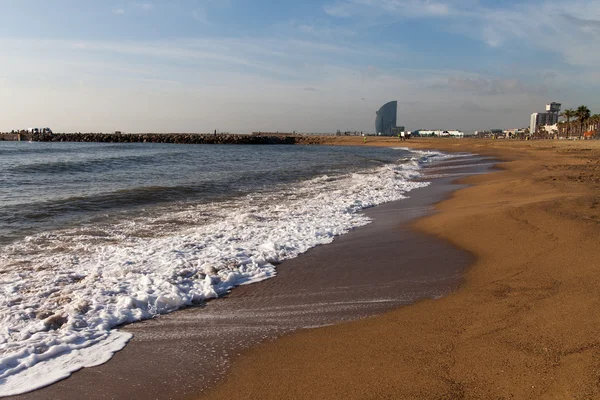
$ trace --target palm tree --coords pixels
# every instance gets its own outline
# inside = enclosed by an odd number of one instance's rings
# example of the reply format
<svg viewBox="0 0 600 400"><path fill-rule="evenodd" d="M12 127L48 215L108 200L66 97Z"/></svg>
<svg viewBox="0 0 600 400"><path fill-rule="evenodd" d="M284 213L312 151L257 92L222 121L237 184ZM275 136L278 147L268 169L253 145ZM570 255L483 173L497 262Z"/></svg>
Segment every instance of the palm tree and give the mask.
<svg viewBox="0 0 600 400"><path fill-rule="evenodd" d="M593 127L593 131L598 132L598 131L600 127L600 114L595 114L590 117L590 122L592 123Z"/></svg>
<svg viewBox="0 0 600 400"><path fill-rule="evenodd" d="M583 135L583 130L585 122L590 118L590 112L589 108L583 105L576 110L576 115L578 119L580 127L580 134Z"/></svg>
<svg viewBox="0 0 600 400"><path fill-rule="evenodd" d="M577 115L575 110L571 109L565 109L561 115L563 117L566 119L567 135L567 139L570 135L570 122L572 117L573 119Z"/></svg>
<svg viewBox="0 0 600 400"><path fill-rule="evenodd" d="M557 123L558 136L561 136L565 129L567 124L563 121Z"/></svg>

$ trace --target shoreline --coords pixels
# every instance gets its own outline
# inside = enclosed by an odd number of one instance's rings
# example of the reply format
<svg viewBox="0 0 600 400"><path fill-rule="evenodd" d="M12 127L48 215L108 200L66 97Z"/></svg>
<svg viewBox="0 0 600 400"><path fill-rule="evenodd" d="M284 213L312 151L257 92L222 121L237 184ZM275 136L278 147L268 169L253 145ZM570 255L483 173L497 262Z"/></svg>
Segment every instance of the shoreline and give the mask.
<svg viewBox="0 0 600 400"><path fill-rule="evenodd" d="M191 308L150 320L127 326L125 330L135 334L134 339L108 363L98 367L81 370L65 380L51 386L13 398L103 398L107 396L114 398L129 397L144 393L161 394L160 398L183 398L198 392L204 385L199 379L210 385L212 379L220 379L224 369L228 367L228 356L222 357L214 352L224 351L213 343L212 354L204 354L207 338L223 342L222 336L210 330L220 330L229 333L233 329L259 330L255 332L242 332L241 338L247 340L249 336L266 335L248 343L254 345L261 341L274 339L282 334L302 327L335 324L379 313L416 300L421 297L438 297L455 287L460 275L455 274L468 263L467 255L453 247L422 236L397 230L399 219L413 219L428 212L432 204L444 198L457 187L449 183L455 179L448 176L423 189L423 195L409 193L410 198L378 206L364 211L375 219L375 223L356 229L338 238L331 244L314 248L297 258L285 261L278 268L278 277L253 285L238 287L228 296L201 309ZM382 240L382 230L400 235L404 248L414 248L413 257L431 245L440 251L437 260L434 253L430 258L431 262L420 272L413 266L395 273L386 270L386 265L367 271L362 270L358 258L372 258L370 251L397 241L394 237ZM316 264L328 265L342 260L353 265L341 278L339 268L321 271L310 270ZM264 319L272 326L271 332L262 332L253 320L244 317L245 312ZM231 353L241 351L246 347L234 345L241 340L240 335L228 337L225 350ZM454 265L446 274L438 270L443 259ZM200 379L198 375L214 365L218 368ZM107 393L97 390L120 381ZM385 289L380 287L395 279L399 281ZM295 297L285 295L299 290L303 293ZM378 261L390 263L389 254ZM208 326L208 332L197 332L204 327ZM309 307L299 306L307 302L314 305ZM343 258L338 255L354 251ZM289 318L299 320L290 325ZM273 314L273 308L284 309ZM402 279L411 285L402 284ZM364 291L361 296L356 290Z"/></svg>
<svg viewBox="0 0 600 400"><path fill-rule="evenodd" d="M600 320L594 311L600 306L596 291L600 286L600 251L596 243L600 234L600 142L591 142L450 140L424 141L412 139L397 147L466 151L503 159L499 172L460 180L472 186L457 191L436 206L437 213L420 219L411 225L415 230L440 238L474 254L477 260L465 273L465 283L455 293L435 301L427 300L371 318L340 325L297 332L242 354L224 382L201 399L225 399L243 392L246 398L586 398L600 396L598 364L600 353L596 338Z"/></svg>

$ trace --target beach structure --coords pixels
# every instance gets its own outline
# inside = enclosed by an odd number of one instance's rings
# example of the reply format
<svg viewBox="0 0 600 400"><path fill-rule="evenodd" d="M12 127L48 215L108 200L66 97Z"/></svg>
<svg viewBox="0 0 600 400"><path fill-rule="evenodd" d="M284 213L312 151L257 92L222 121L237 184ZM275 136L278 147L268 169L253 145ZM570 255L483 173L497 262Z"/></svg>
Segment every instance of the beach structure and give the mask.
<svg viewBox="0 0 600 400"><path fill-rule="evenodd" d="M530 119L530 134L534 134L543 126L554 125L558 123L561 107L560 103L553 102L546 105L546 112L532 113Z"/></svg>
<svg viewBox="0 0 600 400"><path fill-rule="evenodd" d="M397 135L401 132L405 131L405 126L397 126L397 101L390 101L382 106L376 113L375 128L375 132L377 135L388 136L393 136Z"/></svg>

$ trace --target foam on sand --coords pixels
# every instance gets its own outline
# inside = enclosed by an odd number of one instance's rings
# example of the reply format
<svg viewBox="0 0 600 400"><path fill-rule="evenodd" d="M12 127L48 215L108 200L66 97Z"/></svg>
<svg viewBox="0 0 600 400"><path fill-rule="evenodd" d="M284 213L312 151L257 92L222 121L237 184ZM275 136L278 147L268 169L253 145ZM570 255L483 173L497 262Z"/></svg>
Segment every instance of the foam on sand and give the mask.
<svg viewBox="0 0 600 400"><path fill-rule="evenodd" d="M123 349L133 335L116 330L111 330L105 337L101 337L95 344L82 343L83 347L65 345L64 353L57 345L55 357L50 351L47 357L37 359L33 353L26 362L21 363L26 368L26 372L19 373L15 371L4 379L0 388L2 396L16 395L52 384L68 377L74 372L82 368L98 366L106 362L112 358L113 354Z"/></svg>
<svg viewBox="0 0 600 400"><path fill-rule="evenodd" d="M428 151L397 165L385 165L368 171L339 176L325 176L244 197L213 204L182 204L149 210L143 215L120 221L49 232L30 237L2 248L0 259L0 396L19 394L42 387L69 376L74 371L108 361L114 353L124 347L131 335L113 329L119 325L153 317L221 296L236 286L260 281L275 276L275 263L294 257L317 245L331 242L336 236L370 222L360 211L365 208L404 198L407 192L429 184L411 180L419 177L420 163L442 154Z"/></svg>

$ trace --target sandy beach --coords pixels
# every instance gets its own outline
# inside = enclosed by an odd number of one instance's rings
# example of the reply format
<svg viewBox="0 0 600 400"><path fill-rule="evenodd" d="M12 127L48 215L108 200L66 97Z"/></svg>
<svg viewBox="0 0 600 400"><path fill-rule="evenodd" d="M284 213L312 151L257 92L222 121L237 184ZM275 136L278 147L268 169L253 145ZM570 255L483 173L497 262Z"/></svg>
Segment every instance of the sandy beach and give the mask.
<svg viewBox="0 0 600 400"><path fill-rule="evenodd" d="M502 159L499 172L468 177L462 182L470 185L437 205L439 213L420 219L411 226L414 230L442 239L473 254L476 259L465 274L464 284L454 293L438 300L427 300L377 316L343 324L297 332L242 353L235 361L230 373L222 384L200 398L207 399L250 398L254 399L315 398L464 399L503 398L527 399L600 398L599 306L600 266L600 141L531 141L427 139L413 139L400 145L415 148L434 148L449 151L468 151ZM368 145L399 145L396 139L368 138ZM361 138L332 138L330 143L364 145Z"/></svg>

